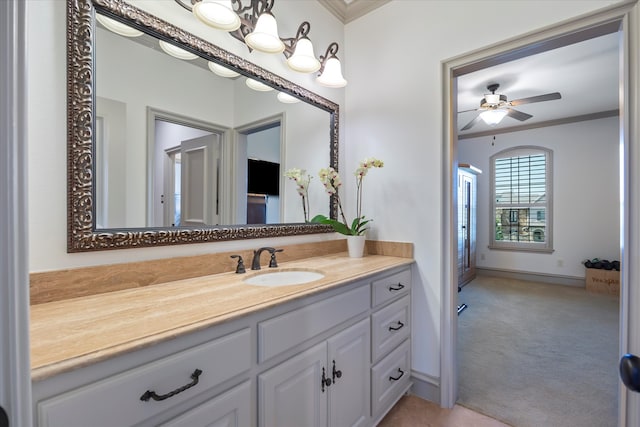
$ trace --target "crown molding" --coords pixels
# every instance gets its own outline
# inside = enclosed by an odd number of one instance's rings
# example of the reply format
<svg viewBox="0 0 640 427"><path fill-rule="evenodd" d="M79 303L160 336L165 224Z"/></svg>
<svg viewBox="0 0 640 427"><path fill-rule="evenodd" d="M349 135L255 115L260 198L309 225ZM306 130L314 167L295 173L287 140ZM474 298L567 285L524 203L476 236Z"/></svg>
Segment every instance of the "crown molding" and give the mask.
<svg viewBox="0 0 640 427"><path fill-rule="evenodd" d="M347 3L345 0L318 0L318 2L344 23L348 23L374 10L391 1L392 0L353 0Z"/></svg>

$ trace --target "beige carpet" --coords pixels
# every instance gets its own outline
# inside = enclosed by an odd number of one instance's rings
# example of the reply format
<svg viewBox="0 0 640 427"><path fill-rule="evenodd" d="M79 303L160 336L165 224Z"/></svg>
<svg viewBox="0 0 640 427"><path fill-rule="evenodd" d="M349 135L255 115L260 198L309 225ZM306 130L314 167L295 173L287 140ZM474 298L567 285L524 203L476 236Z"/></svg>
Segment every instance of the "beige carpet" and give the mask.
<svg viewBox="0 0 640 427"><path fill-rule="evenodd" d="M469 306L459 317L458 338L459 404L518 427L613 427L617 425L618 297L587 293L584 289L555 285L480 276L464 287L458 299Z"/></svg>

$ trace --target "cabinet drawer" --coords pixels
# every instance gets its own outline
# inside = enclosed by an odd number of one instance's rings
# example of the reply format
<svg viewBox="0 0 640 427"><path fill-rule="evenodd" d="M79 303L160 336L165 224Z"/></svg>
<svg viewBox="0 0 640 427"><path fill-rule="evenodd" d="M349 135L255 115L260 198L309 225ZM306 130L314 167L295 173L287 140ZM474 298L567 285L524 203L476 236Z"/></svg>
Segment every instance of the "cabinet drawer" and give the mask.
<svg viewBox="0 0 640 427"><path fill-rule="evenodd" d="M372 368L372 396L373 412L374 418L381 413L389 409L406 389L410 381L410 340L407 340L390 354Z"/></svg>
<svg viewBox="0 0 640 427"><path fill-rule="evenodd" d="M245 427L251 425L251 409L252 405L250 380L206 402L165 424L160 427L180 427L184 426L195 427L210 427L214 426L237 427Z"/></svg>
<svg viewBox="0 0 640 427"><path fill-rule="evenodd" d="M372 306L377 306L398 297L406 294L410 291L411 285L411 271L409 267L403 270L383 278L373 281L372 284L373 302Z"/></svg>
<svg viewBox="0 0 640 427"><path fill-rule="evenodd" d="M362 286L355 289L315 303L259 323L258 328L259 361L263 362L347 320L368 310L370 298L370 286Z"/></svg>
<svg viewBox="0 0 640 427"><path fill-rule="evenodd" d="M389 352L404 340L410 336L410 295L406 296L392 303L376 312L372 316L372 363Z"/></svg>
<svg viewBox="0 0 640 427"><path fill-rule="evenodd" d="M43 427L85 427L116 426L123 427L136 424L223 382L249 370L251 365L251 347L250 330L247 328L173 355L43 401L38 403L38 426ZM141 398L146 391L150 390L161 396L193 382L192 375L197 368L202 371L195 386L161 401L149 400L144 402Z"/></svg>

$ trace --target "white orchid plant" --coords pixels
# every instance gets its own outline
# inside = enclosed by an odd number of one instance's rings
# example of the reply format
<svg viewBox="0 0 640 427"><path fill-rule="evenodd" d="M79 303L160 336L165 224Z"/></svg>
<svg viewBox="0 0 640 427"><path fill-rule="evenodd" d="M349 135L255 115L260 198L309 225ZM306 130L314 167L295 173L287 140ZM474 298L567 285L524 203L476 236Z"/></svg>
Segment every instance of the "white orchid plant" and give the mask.
<svg viewBox="0 0 640 427"><path fill-rule="evenodd" d="M320 223L329 224L333 227L335 231L344 235L363 235L368 228L367 224L373 220L366 219L362 212L363 179L371 168L381 168L385 165L381 160L374 158L365 158L359 165L355 172L357 194L356 205L356 217L349 223L346 218L342 206L339 194L339 189L342 184L342 181L338 172L334 168L330 167L319 171L319 178L328 194L336 197L339 213L342 221L329 218L323 215L317 215L310 221Z"/></svg>
<svg viewBox="0 0 640 427"><path fill-rule="evenodd" d="M284 176L294 181L299 195L301 196L304 219L305 222L309 222L309 204L308 189L310 181L312 177L306 173L306 170L297 168L291 168L285 172Z"/></svg>

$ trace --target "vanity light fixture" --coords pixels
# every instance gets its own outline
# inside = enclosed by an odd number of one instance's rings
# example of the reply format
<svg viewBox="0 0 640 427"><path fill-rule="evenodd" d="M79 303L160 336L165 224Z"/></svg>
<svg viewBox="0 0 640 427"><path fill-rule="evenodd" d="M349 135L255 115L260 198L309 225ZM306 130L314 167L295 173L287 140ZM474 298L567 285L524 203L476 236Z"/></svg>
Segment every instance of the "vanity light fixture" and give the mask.
<svg viewBox="0 0 640 427"><path fill-rule="evenodd" d="M202 0L194 4L192 8L193 14L202 22L214 28L226 31L234 31L241 27L240 17L234 12L231 0Z"/></svg>
<svg viewBox="0 0 640 427"><path fill-rule="evenodd" d="M277 23L274 16L269 12L264 12L259 17L255 25L255 28L250 33L245 35L244 40L247 45L251 48L266 53L281 53L285 51L285 46L278 34Z"/></svg>
<svg viewBox="0 0 640 427"><path fill-rule="evenodd" d="M176 58L183 60L192 60L197 58L198 56L181 48L169 43L159 39L159 44L162 50L166 53Z"/></svg>
<svg viewBox="0 0 640 427"><path fill-rule="evenodd" d="M265 92L274 90L273 89L273 88L263 83L253 79L249 78L247 78L245 84L250 88L254 90L259 91Z"/></svg>
<svg viewBox="0 0 640 427"><path fill-rule="evenodd" d="M240 74L226 67L220 65L210 61L209 60L208 65L209 69L214 73L222 77L229 78L234 78L240 76Z"/></svg>
<svg viewBox="0 0 640 427"><path fill-rule="evenodd" d="M277 99L281 102L283 103L292 104L300 102L300 99L283 92L279 92L277 95Z"/></svg>
<svg viewBox="0 0 640 427"><path fill-rule="evenodd" d="M480 117L486 124L490 126L494 126L498 124L507 114L507 110L501 109L490 109L480 113Z"/></svg>
<svg viewBox="0 0 640 427"><path fill-rule="evenodd" d="M281 38L278 33L276 20L271 11L274 5L275 0L231 0L227 1L209 0L173 0L187 10L193 13L195 17L210 26L226 30L229 34L247 45L250 51L255 50L267 53L284 53L288 66L295 71L305 73L314 73L324 68L325 72L317 78L317 82L325 86L337 88L346 86L347 82L342 76L341 65L335 54L338 48L338 43L332 42L327 50L326 60L321 56L318 60L315 56L313 46L308 36L310 25L306 20L299 26L295 37L287 38ZM239 27L214 24L215 20L225 22L230 20L227 16L230 9L238 18L240 23ZM222 17L217 17L216 12L220 12Z"/></svg>
<svg viewBox="0 0 640 427"><path fill-rule="evenodd" d="M343 87L347 85L347 81L343 77L341 69L341 64L336 55L338 50L338 44L334 42L335 43L330 44L325 55L320 57L322 65L321 74L317 77L316 81L321 84L328 87L337 88Z"/></svg>
<svg viewBox="0 0 640 427"><path fill-rule="evenodd" d="M103 26L107 29L113 32L122 36L129 37L138 37L144 33L140 31L122 23L106 16L100 14L96 14L96 20Z"/></svg>

